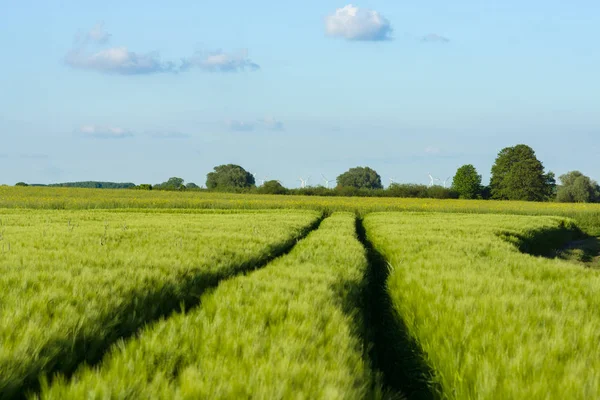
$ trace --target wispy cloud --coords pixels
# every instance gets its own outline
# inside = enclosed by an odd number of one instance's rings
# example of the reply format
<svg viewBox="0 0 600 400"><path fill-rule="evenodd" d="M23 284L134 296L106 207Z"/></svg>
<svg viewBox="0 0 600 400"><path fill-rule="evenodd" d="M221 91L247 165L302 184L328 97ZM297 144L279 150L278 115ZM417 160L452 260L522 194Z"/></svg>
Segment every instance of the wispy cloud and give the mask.
<svg viewBox="0 0 600 400"><path fill-rule="evenodd" d="M233 120L228 120L230 121L226 121L226 124L230 130L238 132L246 132L253 131L255 128L255 124L250 122L241 121Z"/></svg>
<svg viewBox="0 0 600 400"><path fill-rule="evenodd" d="M261 125L265 127L267 129L275 131L283 131L284 129L284 123L272 117L267 117L260 121Z"/></svg>
<svg viewBox="0 0 600 400"><path fill-rule="evenodd" d="M425 148L424 152L427 154L435 155L440 154L441 150L439 148L431 146Z"/></svg>
<svg viewBox="0 0 600 400"><path fill-rule="evenodd" d="M168 62L163 62L157 52L141 53L129 50L126 46L119 46L100 49L98 46L109 42L111 35L105 31L103 24L98 24L83 36L80 35L73 48L69 51L65 57L65 62L73 68L86 69L110 74L133 75L172 72L176 72L175 64Z"/></svg>
<svg viewBox="0 0 600 400"><path fill-rule="evenodd" d="M221 50L210 52L204 52L200 51L195 53L191 58L183 59L181 69L183 71L194 67L211 72L238 72L247 70L250 71L255 71L260 69L260 66L252 61L248 56L248 51L245 49L238 52L228 53Z"/></svg>
<svg viewBox="0 0 600 400"><path fill-rule="evenodd" d="M232 120L226 121L226 125L231 131L244 132L248 132L258 130L282 131L285 130L284 123L272 117L268 117L254 121L248 121Z"/></svg>
<svg viewBox="0 0 600 400"><path fill-rule="evenodd" d="M103 139L123 139L133 137L134 135L132 131L119 127L101 126L91 125L84 125L79 128L77 132L86 137L90 138Z"/></svg>
<svg viewBox="0 0 600 400"><path fill-rule="evenodd" d="M342 8L336 10L335 13L326 18L326 32L329 36L346 38L344 39L358 41L380 41L391 40L392 28L390 22L377 11L359 8L350 4Z"/></svg>
<svg viewBox="0 0 600 400"><path fill-rule="evenodd" d="M431 43L446 44L450 42L450 39L444 36L438 34L432 33L422 36L420 39L421 42L426 43Z"/></svg>
<svg viewBox="0 0 600 400"><path fill-rule="evenodd" d="M196 52L190 57L182 57L179 62L163 61L158 52L141 52L133 51L125 46L105 46L112 40L112 35L105 31L103 24L97 24L88 32L78 35L73 48L68 51L65 57L65 62L73 68L91 70L107 74L126 75L138 75L162 73L177 73L187 71L193 68L197 68L204 71L217 72L229 72L254 71L260 69L259 65L249 59L247 50L229 53L220 50L211 52Z"/></svg>

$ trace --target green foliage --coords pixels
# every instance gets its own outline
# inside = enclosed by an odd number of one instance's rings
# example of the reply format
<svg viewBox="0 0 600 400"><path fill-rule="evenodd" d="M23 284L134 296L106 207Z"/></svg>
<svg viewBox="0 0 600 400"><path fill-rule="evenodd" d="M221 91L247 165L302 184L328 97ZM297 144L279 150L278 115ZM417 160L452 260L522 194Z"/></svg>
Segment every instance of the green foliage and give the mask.
<svg viewBox="0 0 600 400"><path fill-rule="evenodd" d="M460 198L465 199L475 199L481 197L482 187L482 176L478 174L476 168L470 164L459 167L453 179L452 188L458 193Z"/></svg>
<svg viewBox="0 0 600 400"><path fill-rule="evenodd" d="M153 186L150 184L141 184L137 186L131 189L141 190L145 190L148 191L153 189Z"/></svg>
<svg viewBox="0 0 600 400"><path fill-rule="evenodd" d="M25 187L30 186L27 183L23 182L18 182L14 185L17 186Z"/></svg>
<svg viewBox="0 0 600 400"><path fill-rule="evenodd" d="M577 203L600 202L600 187L597 182L577 171L572 171L559 177L561 184L557 192L557 201L560 202Z"/></svg>
<svg viewBox="0 0 600 400"><path fill-rule="evenodd" d="M567 240L573 227L571 222L553 217L532 217L489 215L466 215L427 213L378 213L365 216L364 222L368 238L389 262L390 274L387 285L394 307L407 329L407 334L417 342L434 372L434 381L442 390L438 397L446 399L584 399L597 398L600 391L600 349L598 345L600 276L598 272L560 260L535 257L515 251L515 247L501 238L508 238L518 246L526 242L549 245L547 238L556 243L557 235L564 233L562 240Z"/></svg>
<svg viewBox="0 0 600 400"><path fill-rule="evenodd" d="M286 194L289 192L288 191L279 181L275 180L269 180L271 181L267 181L261 186L257 189L257 193L264 194Z"/></svg>
<svg viewBox="0 0 600 400"><path fill-rule="evenodd" d="M207 174L207 178L206 185L208 189L226 191L232 189L236 189L249 188L255 186L255 180L251 173L248 172L240 166L232 164L227 164L214 167L214 171Z"/></svg>
<svg viewBox="0 0 600 400"><path fill-rule="evenodd" d="M347 187L359 189L383 189L380 175L374 170L368 167L355 167L342 174L337 177L337 183L339 187L345 188Z"/></svg>
<svg viewBox="0 0 600 400"><path fill-rule="evenodd" d="M177 177L172 177L167 180L167 181L160 184L156 184L153 188L156 190L164 190L171 191L184 190L187 188L184 184L184 179Z"/></svg>
<svg viewBox="0 0 600 400"><path fill-rule="evenodd" d="M192 182L185 184L187 190L200 190L200 187L196 184Z"/></svg>
<svg viewBox="0 0 600 400"><path fill-rule="evenodd" d="M551 197L554 193L555 188L554 173L544 174L544 168L542 163L536 158L535 153L531 147L521 144L513 147L508 147L501 150L492 168L492 174L490 183L492 198L497 199L532 201L544 201Z"/></svg>
<svg viewBox="0 0 600 400"><path fill-rule="evenodd" d="M202 306L189 312L179 314L147 328L135 339L116 348L98 369L83 367L70 382L61 379L45 389L40 397L50 399L110 398L203 399L219 398L230 399L366 399L373 390L373 375L363 357L363 343L359 333L362 326L357 310L361 305L362 285L367 266L364 249L356 238L354 213L336 214L324 220L319 229L297 244L290 253L254 273L227 281L201 299Z"/></svg>
<svg viewBox="0 0 600 400"><path fill-rule="evenodd" d="M109 189L127 189L134 188L136 185L133 183L120 183L110 182L88 181L81 182L72 182L60 183L45 185L35 185L38 186L58 187L81 188Z"/></svg>
<svg viewBox="0 0 600 400"><path fill-rule="evenodd" d="M124 212L42 210L2 210L0 248L0 372L0 398L13 398L27 387L36 384L40 374L50 374L55 371L68 371L84 361L98 359L106 347L121 337L133 334L146 323L198 299L206 288L215 285L218 281L257 266L291 246L305 229L319 218L320 213L299 211L223 212L189 210L176 212L168 211Z"/></svg>

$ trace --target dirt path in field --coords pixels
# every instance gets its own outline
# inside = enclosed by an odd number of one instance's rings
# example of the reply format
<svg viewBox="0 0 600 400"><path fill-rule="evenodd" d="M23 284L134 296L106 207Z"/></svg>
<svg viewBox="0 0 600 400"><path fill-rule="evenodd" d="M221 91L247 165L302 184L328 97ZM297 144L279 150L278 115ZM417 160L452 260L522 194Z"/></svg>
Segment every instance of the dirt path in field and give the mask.
<svg viewBox="0 0 600 400"><path fill-rule="evenodd" d="M379 383L383 385L385 399L435 399L436 397L429 383L434 373L424 362L425 358L417 344L409 336L405 325L394 309L392 301L387 290L386 282L390 272L388 264L384 257L377 251L367 239L366 232L361 219L357 219L356 224L357 235L366 250L369 263L366 279L367 281L363 314L363 320L366 326L365 330L367 337L363 338L369 349L367 356L375 372L378 376L375 380L375 384Z"/></svg>

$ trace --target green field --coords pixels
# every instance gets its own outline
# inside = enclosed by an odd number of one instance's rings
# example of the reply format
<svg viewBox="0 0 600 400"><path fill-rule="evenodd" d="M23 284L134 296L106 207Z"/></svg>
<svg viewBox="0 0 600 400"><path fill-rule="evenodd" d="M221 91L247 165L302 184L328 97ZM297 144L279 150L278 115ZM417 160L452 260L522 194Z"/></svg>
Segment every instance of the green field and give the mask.
<svg viewBox="0 0 600 400"><path fill-rule="evenodd" d="M0 187L0 398L104 399L173 398L259 398L339 399L352 398L543 399L587 399L600 397L600 362L599 271L583 261L593 251L594 235L600 235L600 206L512 202L241 195L227 194ZM576 243L586 243L586 249L577 250Z"/></svg>

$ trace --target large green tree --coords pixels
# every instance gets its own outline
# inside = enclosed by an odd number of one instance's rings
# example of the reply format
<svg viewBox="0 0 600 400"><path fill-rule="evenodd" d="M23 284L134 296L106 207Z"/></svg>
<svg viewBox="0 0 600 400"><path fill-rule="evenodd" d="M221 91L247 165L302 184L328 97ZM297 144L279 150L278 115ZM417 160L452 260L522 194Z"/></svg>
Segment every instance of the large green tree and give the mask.
<svg viewBox="0 0 600 400"><path fill-rule="evenodd" d="M578 171L571 171L559 177L561 184L557 191L557 201L562 202L596 202L600 201L600 186L592 179Z"/></svg>
<svg viewBox="0 0 600 400"><path fill-rule="evenodd" d="M546 200L554 194L555 184L554 174L551 172L545 174L543 165L537 158L533 149L527 145L519 144L519 145L502 149L498 155L491 171L491 179L490 183L492 198L495 199L541 201Z"/></svg>
<svg viewBox="0 0 600 400"><path fill-rule="evenodd" d="M465 199L474 199L481 196L482 188L482 176L478 174L476 168L470 164L459 167L453 179L452 189L457 192L460 198Z"/></svg>
<svg viewBox="0 0 600 400"><path fill-rule="evenodd" d="M339 187L351 187L359 189L382 189L383 187L380 175L374 170L368 167L355 167L342 174L337 177L337 183Z"/></svg>
<svg viewBox="0 0 600 400"><path fill-rule="evenodd" d="M247 172L245 169L238 165L230 164L213 167L214 171L207 174L206 187L209 189L224 190L244 188L248 188L255 185L255 180L251 173Z"/></svg>

